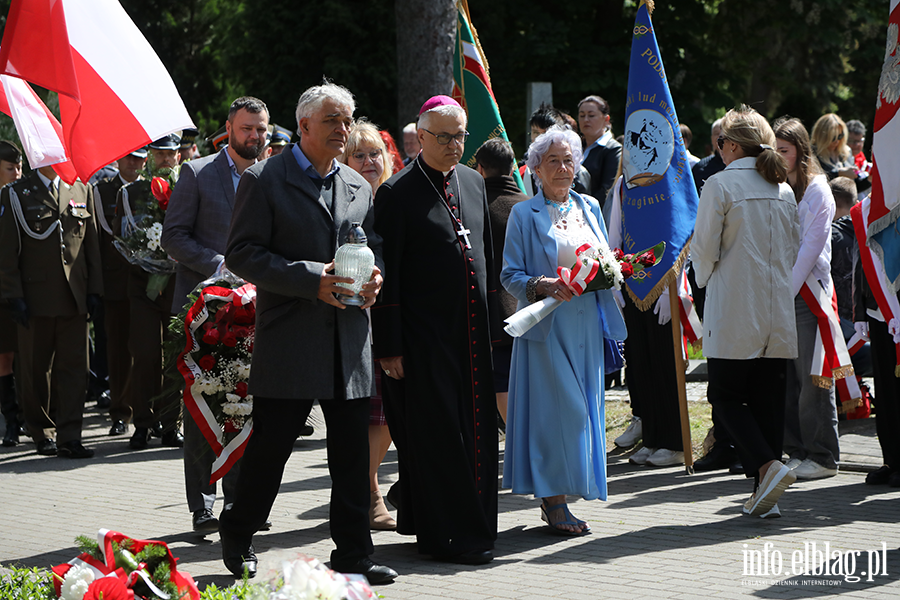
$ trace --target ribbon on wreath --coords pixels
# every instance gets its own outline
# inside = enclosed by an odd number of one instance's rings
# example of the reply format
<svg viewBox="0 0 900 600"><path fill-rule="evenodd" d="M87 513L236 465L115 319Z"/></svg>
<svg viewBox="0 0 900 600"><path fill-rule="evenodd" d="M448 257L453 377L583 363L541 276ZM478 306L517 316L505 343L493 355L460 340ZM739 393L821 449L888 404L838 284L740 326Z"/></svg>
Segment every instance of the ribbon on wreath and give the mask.
<svg viewBox="0 0 900 600"><path fill-rule="evenodd" d="M564 267L557 267L557 273L560 279L575 293L580 296L585 290L600 270L600 262L587 253L594 251L593 245L586 243L575 250L576 261L571 270Z"/></svg>
<svg viewBox="0 0 900 600"><path fill-rule="evenodd" d="M186 345L177 360L177 368L186 381L183 396L185 406L217 457L212 466L210 483L214 483L223 477L243 454L252 431L252 418L247 418L240 432L226 444L224 428L216 419L208 403L199 389L195 389L197 381L202 375L202 369L193 356L193 352L199 350L198 337L202 337L202 327L212 316L207 307L207 301L214 300L234 303L244 306L256 300L256 287L252 284L248 283L234 289L217 286L209 286L202 289L197 299L188 311L185 321Z"/></svg>
<svg viewBox="0 0 900 600"><path fill-rule="evenodd" d="M837 391L841 401L839 412L843 413L852 411L862 405L861 391L855 376L847 346L844 340L837 312L837 300L833 290L830 297L816 278L811 273L800 289L800 295L817 319L816 341L813 355L811 375L816 386L826 389L831 389L837 379Z"/></svg>
<svg viewBox="0 0 900 600"><path fill-rule="evenodd" d="M687 275L686 268L683 268L678 279L678 286L679 308L683 338L685 343L685 355L687 352L687 345L695 343L701 339L702 335L702 324L695 307Z"/></svg>
<svg viewBox="0 0 900 600"><path fill-rule="evenodd" d="M900 343L896 343L897 337L891 329L892 323L897 329L900 318L900 304L896 295L889 292L886 281L885 271L880 259L865 242L867 234L867 225L871 204L871 199L867 198L851 208L851 216L860 252L860 258L866 279L881 314L889 327L889 332L894 335L896 360L894 375L900 379Z"/></svg>

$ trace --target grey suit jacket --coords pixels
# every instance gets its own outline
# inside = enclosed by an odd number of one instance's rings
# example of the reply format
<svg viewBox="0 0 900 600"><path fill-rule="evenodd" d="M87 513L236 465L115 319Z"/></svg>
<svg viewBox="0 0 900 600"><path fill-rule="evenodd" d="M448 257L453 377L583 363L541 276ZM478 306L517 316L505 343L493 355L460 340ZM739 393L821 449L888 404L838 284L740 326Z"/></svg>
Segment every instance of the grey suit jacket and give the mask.
<svg viewBox="0 0 900 600"><path fill-rule="evenodd" d="M185 304L187 295L202 281L212 276L224 258L224 252L234 204L234 190L231 172L226 155L227 150L223 148L217 154L184 163L181 168L179 179L171 196L166 213L161 241L162 247L179 263L176 272L176 284L172 312L178 314Z"/></svg>
<svg viewBox="0 0 900 600"><path fill-rule="evenodd" d="M263 397L297 399L364 398L374 393L373 366L368 331L368 315L357 307L336 308L318 300L318 288L324 265L331 261L354 221L362 223L376 258L376 265L383 270L381 239L371 228L374 220L373 197L369 183L349 167L343 166L326 185L334 185L334 214L329 210L312 180L302 171L293 154L291 144L280 154L255 165L244 172L237 190L226 252L226 265L236 274L257 286L257 319L250 380L250 393ZM340 348L340 373L335 373L335 342Z"/></svg>

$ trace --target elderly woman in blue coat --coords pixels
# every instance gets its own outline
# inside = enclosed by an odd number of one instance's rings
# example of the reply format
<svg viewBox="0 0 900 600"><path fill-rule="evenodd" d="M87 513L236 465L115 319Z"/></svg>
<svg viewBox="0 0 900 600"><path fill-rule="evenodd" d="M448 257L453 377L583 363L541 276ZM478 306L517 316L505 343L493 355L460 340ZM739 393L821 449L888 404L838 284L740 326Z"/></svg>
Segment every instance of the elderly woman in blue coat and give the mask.
<svg viewBox="0 0 900 600"><path fill-rule="evenodd" d="M590 532L589 524L574 517L566 505L566 495L580 496L586 500L607 499L604 397L604 339L623 340L626 334L624 320L610 290L577 295L557 276L557 267L573 267L576 249L583 244L606 240L607 233L598 202L594 198L577 194L570 188L582 157L580 140L573 131L554 126L534 141L528 152L528 165L538 178L541 190L537 195L514 206L508 222L501 279L503 285L518 301L518 309L550 295L562 301L560 307L514 342L511 370L503 485L517 494L532 494L541 500L541 517L552 530L563 535L582 535Z"/></svg>

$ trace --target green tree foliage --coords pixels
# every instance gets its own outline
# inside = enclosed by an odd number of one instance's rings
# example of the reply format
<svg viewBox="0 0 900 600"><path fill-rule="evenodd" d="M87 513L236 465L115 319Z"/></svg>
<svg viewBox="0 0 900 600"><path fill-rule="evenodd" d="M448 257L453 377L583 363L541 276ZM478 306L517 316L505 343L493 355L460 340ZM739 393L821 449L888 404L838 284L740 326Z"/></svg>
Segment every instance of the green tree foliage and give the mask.
<svg viewBox="0 0 900 600"><path fill-rule="evenodd" d="M357 96L357 112L398 133L396 110L398 93L396 35L403 35L403 20L395 14L395 2L360 2L349 0L120 0L169 70L195 122L206 136L222 125L230 102L241 94L257 95L269 105L273 121L294 129L294 106L301 91L327 77L347 87ZM749 103L771 118L787 113L800 117L809 128L823 112L836 111L846 119L860 118L871 130L877 84L883 60L888 4L882 0L762 0L728 3L723 0L657 0L653 22L679 118L695 131L694 153L701 154L710 122L738 103ZM507 128L520 155L524 150L526 82L552 81L556 106L575 115L579 98L599 93L612 104L614 131L621 134L636 0L469 0L471 15L490 64L492 83ZM6 13L11 0L0 0L0 12ZM429 57L421 55L422 68L427 70Z"/></svg>

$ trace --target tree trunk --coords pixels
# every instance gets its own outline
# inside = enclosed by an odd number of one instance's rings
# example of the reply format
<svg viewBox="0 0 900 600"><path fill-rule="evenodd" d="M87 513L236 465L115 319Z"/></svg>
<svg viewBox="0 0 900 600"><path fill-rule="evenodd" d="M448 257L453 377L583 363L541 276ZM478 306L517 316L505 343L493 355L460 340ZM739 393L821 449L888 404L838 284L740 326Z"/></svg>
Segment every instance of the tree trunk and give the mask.
<svg viewBox="0 0 900 600"><path fill-rule="evenodd" d="M395 7L397 28L398 80L398 120L399 128L416 119L419 109L426 99L434 95L451 93L453 72L452 64L457 22L456 0L395 0Z"/></svg>

